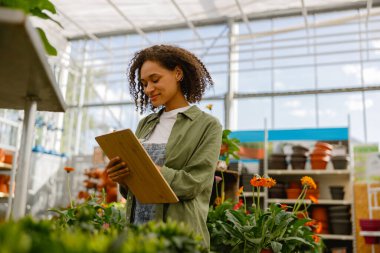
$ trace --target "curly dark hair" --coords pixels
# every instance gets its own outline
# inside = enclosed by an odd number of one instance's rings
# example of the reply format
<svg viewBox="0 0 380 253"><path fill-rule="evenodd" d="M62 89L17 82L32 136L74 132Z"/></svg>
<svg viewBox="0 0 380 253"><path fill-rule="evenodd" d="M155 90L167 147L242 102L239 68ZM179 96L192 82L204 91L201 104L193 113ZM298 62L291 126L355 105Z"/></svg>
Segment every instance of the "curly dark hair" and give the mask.
<svg viewBox="0 0 380 253"><path fill-rule="evenodd" d="M169 45L155 45L137 52L131 60L129 64L129 74L128 72L130 94L134 99L136 107L136 110L140 110L141 115L149 108L154 111L157 108L154 108L149 99L145 94L140 80L141 68L145 61L150 60L158 63L165 68L172 71L178 66L183 72L183 78L180 82L181 89L186 99L189 103L195 103L200 101L206 89L214 85L214 83L207 69L200 59L190 52L180 47Z"/></svg>

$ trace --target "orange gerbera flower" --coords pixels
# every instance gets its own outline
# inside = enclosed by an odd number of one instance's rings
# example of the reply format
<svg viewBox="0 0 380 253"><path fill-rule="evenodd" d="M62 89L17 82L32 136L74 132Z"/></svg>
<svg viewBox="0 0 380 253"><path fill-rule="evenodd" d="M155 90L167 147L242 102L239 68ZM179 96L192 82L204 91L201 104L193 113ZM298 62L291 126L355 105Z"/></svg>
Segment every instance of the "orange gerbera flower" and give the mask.
<svg viewBox="0 0 380 253"><path fill-rule="evenodd" d="M316 220L312 220L312 221L307 222L303 225L308 226L313 226L318 222Z"/></svg>
<svg viewBox="0 0 380 253"><path fill-rule="evenodd" d="M75 171L75 168L71 167L64 167L64 170L68 173L73 172L71 171Z"/></svg>
<svg viewBox="0 0 380 253"><path fill-rule="evenodd" d="M255 176L250 180L250 184L255 187L262 187L266 185L266 179L264 178L259 177Z"/></svg>
<svg viewBox="0 0 380 253"><path fill-rule="evenodd" d="M314 204L318 203L318 199L313 195L309 195L309 200L310 198L311 202L316 203Z"/></svg>
<svg viewBox="0 0 380 253"><path fill-rule="evenodd" d="M272 178L266 178L266 182L265 187L271 188L272 187L276 184L276 181Z"/></svg>
<svg viewBox="0 0 380 253"><path fill-rule="evenodd" d="M317 188L316 184L312 178L308 176L305 176L301 178L301 181L302 185L306 185L311 189L317 189Z"/></svg>
<svg viewBox="0 0 380 253"><path fill-rule="evenodd" d="M240 196L242 194L243 190L244 187L242 185L236 193L236 196Z"/></svg>
<svg viewBox="0 0 380 253"><path fill-rule="evenodd" d="M288 205L286 204L281 204L280 208L281 206L281 209L286 210L288 209Z"/></svg>
<svg viewBox="0 0 380 253"><path fill-rule="evenodd" d="M320 237L316 235L312 235L312 237L314 241L314 242L319 243L320 241Z"/></svg>

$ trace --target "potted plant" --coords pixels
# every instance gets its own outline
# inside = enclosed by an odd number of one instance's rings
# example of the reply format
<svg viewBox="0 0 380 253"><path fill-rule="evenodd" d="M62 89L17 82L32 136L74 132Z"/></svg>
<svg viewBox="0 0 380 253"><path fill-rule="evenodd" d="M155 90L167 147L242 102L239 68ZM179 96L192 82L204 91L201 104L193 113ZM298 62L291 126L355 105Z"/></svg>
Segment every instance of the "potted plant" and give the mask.
<svg viewBox="0 0 380 253"><path fill-rule="evenodd" d="M278 203L272 204L266 209L262 209L260 205L260 187L270 188L276 184L274 179L255 176L251 180L254 199L253 207L247 207L245 199L235 204L227 201L214 208L210 208L208 219L208 226L211 237L211 250L218 252L253 252L257 253L266 252L301 252L310 251L317 252L322 246L322 242L318 236L314 232L313 227L316 223L307 216L298 218L297 215L305 205L304 200L308 189L315 189L316 185L310 177L305 177L301 179L303 187L298 199L293 208L282 205ZM243 193L241 188L239 194Z"/></svg>
<svg viewBox="0 0 380 253"><path fill-rule="evenodd" d="M240 158L238 154L237 153L240 149L239 145L240 141L236 138L232 138L229 136L231 132L231 130L225 129L223 131L222 138L222 142L220 150L220 158L225 161L227 165L229 164L230 160L231 157L236 159Z"/></svg>
<svg viewBox="0 0 380 253"><path fill-rule="evenodd" d="M61 27L62 27L60 23L51 17L51 14L57 14L54 4L49 1L49 0L27 1L4 0L0 0L0 7L3 7L22 10L26 14L27 14L43 19L52 21ZM53 56L57 56L57 50L50 44L44 31L42 28L36 27L37 30L40 36L42 42L44 46L46 53Z"/></svg>

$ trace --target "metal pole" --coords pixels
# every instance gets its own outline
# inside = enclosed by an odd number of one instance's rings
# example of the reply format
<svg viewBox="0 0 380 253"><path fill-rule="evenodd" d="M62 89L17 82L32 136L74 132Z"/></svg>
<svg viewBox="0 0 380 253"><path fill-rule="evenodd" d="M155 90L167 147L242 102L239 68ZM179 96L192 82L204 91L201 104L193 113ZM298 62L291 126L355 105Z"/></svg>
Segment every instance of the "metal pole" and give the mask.
<svg viewBox="0 0 380 253"><path fill-rule="evenodd" d="M27 198L27 194L29 174L29 169L31 153L32 146L33 140L33 135L35 119L37 108L37 103L36 99L32 97L27 97L25 105L25 112L21 142L22 144L20 154L20 161L16 176L16 180L15 199L13 213L13 218L17 219L21 218L25 215Z"/></svg>

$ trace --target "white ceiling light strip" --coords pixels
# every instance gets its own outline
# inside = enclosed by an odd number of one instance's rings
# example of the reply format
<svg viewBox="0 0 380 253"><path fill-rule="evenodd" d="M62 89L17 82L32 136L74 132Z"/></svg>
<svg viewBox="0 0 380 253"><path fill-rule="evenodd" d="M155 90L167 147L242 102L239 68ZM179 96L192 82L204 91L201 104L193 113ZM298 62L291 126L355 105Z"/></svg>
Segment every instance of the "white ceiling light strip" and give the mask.
<svg viewBox="0 0 380 253"><path fill-rule="evenodd" d="M122 16L124 20L128 22L137 33L141 36L150 44L152 44L152 43L144 32L137 26L121 11L111 0L107 0L108 2L120 16Z"/></svg>

